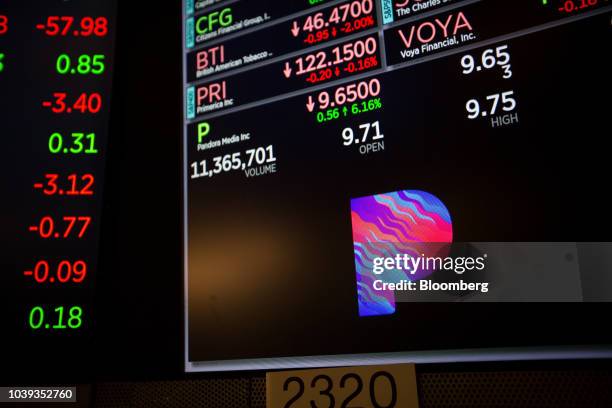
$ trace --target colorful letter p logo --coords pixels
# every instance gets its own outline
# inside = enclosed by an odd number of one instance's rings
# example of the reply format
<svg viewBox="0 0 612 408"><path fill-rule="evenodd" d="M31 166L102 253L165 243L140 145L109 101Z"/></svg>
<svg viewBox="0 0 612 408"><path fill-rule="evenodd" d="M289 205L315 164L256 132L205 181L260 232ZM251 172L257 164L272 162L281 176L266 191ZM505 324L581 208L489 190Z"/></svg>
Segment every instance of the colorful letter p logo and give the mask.
<svg viewBox="0 0 612 408"><path fill-rule="evenodd" d="M431 246L425 245L431 243L452 243L452 222L449 212L440 199L426 192L415 190L404 190L395 192L351 199L351 212L359 311L360 316L388 315L395 312L395 293L390 290L376 290L375 281L380 280L382 272L380 260L393 258L400 254L407 254L417 257L423 254L428 256ZM405 280L409 281L424 277L421 271L412 276L401 270L384 271L384 274L393 275L385 280L398 281Z"/></svg>

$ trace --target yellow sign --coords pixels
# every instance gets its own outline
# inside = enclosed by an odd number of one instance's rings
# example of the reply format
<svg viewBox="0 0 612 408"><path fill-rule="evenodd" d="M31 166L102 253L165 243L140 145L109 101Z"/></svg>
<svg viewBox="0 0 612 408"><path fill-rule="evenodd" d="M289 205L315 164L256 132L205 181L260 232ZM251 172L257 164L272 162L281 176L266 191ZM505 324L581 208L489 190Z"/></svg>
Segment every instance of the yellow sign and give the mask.
<svg viewBox="0 0 612 408"><path fill-rule="evenodd" d="M418 400L415 368L413 364L401 364L399 365L370 366L331 368L307 370L271 372L267 373L266 384L267 408L339 408L343 407L362 408L418 408Z"/></svg>

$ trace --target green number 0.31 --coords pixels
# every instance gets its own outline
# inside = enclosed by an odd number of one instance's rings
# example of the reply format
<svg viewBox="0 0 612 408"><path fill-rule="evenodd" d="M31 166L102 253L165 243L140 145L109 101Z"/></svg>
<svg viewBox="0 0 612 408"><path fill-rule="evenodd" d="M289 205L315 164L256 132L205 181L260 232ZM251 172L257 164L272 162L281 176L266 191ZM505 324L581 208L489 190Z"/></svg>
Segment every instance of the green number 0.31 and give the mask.
<svg viewBox="0 0 612 408"><path fill-rule="evenodd" d="M74 132L76 133L71 133L70 137L65 137L61 134L56 132L49 137L48 144L49 152L53 154L78 154L93 155L98 153L96 146L96 137L95 133L89 133L89 134Z"/></svg>

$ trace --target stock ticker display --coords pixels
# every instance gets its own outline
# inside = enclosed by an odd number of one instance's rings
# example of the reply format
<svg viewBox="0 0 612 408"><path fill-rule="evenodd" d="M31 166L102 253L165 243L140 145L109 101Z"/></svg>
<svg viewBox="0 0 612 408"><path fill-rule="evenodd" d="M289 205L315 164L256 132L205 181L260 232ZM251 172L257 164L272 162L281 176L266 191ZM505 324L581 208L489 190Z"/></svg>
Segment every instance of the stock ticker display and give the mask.
<svg viewBox="0 0 612 408"><path fill-rule="evenodd" d="M287 367L284 362L269 359L462 348L602 344L608 342L597 320L601 310L584 303L520 303L490 302L485 305L463 302L470 294L433 302L407 302L392 292L373 293L366 288L372 254L386 249L363 244L394 239L421 243L606 242L612 225L606 195L609 153L612 4L607 0L289 0L279 1L221 0L141 2L98 0L0 0L0 181L1 185L0 332L4 346L3 365L44 380L63 373L79 379L100 371L173 374L220 369Z"/></svg>
<svg viewBox="0 0 612 408"><path fill-rule="evenodd" d="M611 7L606 0L443 1L387 0L192 1L183 1L184 81L184 212L186 299L186 368L196 371L209 361L378 352L489 344L517 344L521 327L541 334L536 341L554 345L564 323L543 306L530 309L530 315L518 318L511 306L491 305L486 308L365 302L358 288L360 259L353 244L357 240L405 234L395 216L435 219L437 228L415 232L420 240L434 242L605 241L607 207L599 198L608 158L604 148L609 130ZM472 340L462 341L456 333L468 331Z"/></svg>
<svg viewBox="0 0 612 408"><path fill-rule="evenodd" d="M40 362L82 360L85 365L92 324L92 297L97 267L105 156L108 134L109 112L113 57L115 2L106 0L82 2L8 1L0 2L0 103L1 133L4 141L0 163L2 178L2 272L0 277L3 344L7 345L5 362L17 355L25 363L29 357Z"/></svg>

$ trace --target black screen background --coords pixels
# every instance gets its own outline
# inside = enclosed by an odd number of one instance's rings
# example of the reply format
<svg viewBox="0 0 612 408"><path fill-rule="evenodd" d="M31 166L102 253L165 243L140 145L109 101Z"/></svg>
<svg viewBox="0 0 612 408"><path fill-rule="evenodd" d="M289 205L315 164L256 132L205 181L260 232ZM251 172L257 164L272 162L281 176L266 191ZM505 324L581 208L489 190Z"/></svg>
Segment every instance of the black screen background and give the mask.
<svg viewBox="0 0 612 408"><path fill-rule="evenodd" d="M119 380L182 377L184 362L181 185L181 121L182 117L180 7L144 6L122 1L119 10L110 143L108 151L99 272L95 284L94 350L84 358L77 348L74 354L32 353L18 341L2 345L7 355L2 376L11 381L84 381L90 378ZM458 345L467 340L474 347L561 344L610 343L603 319L609 314L609 304L508 304L488 305L459 305L426 305L427 318L420 321L418 331L410 324L403 327L416 348L432 348ZM592 112L591 120L568 120L557 125L558 143L532 132L506 153L506 160L531 154L529 148L536 147L577 156L562 171L566 186L601 197L581 203L583 207L571 213L605 213L608 204L600 193L607 155L604 150L582 142L590 129L606 129L606 105L590 98L588 85L576 83L543 86L540 81L549 67L548 63L517 47L513 51L514 64L521 79L521 120L539 122L538 132L549 132L546 116L555 119ZM459 228L456 236L474 240L570 240L606 241L609 222L604 216L597 223L580 223L580 232L557 224L545 229L535 229L531 223L500 223L484 202L465 205L450 195L444 198L449 208L466 207L462 217L471 230ZM472 149L476 143L473 138L470 146L454 136L452 145L442 138L438 142L424 142L422 161L430 158L466 161L477 155ZM603 53L578 41L556 57L568 72L583 72L571 62ZM504 206L495 186L486 183L487 175L470 173L457 178L456 188L462 192L470 188L489 188L496 204ZM340 343L333 326L325 335L328 344L336 342L336 352L382 351L369 345L366 336L347 343ZM308 346L316 353L331 353L329 347L312 343L312 336L301 336L278 353L290 355ZM563 97L578 102L577 106L536 105L538 92L569 92ZM556 187L562 178L542 162L540 179L533 182L544 189ZM399 342L402 334L396 332L398 315L390 317L375 327L378 334L392 329L396 334L388 339ZM580 81L595 81L608 75L611 69L602 64L598 72L580 73ZM460 108L445 115L447 101L440 101L439 117L459 120ZM448 177L449 172L441 169L427 175L432 181ZM502 227L503 234L491 236L485 221ZM392 191L396 185L383 183L377 192ZM571 169L585 169L592 177L581 176ZM348 308L357 308L353 291ZM325 322L328 316L321 313L312 318ZM527 69L543 75L530 79ZM453 87L466 87L472 84L457 81ZM245 353L249 355L248 343L239 342ZM553 218L565 214L565 208L561 207ZM524 86L522 81L533 81L533 87ZM339 245L352 250L350 241ZM556 40L552 31L547 40ZM532 174L528 165L523 173ZM522 210L513 205L512 213Z"/></svg>
<svg viewBox="0 0 612 408"><path fill-rule="evenodd" d="M605 343L611 338L597 326L595 316L608 304L551 304L399 303L394 315L365 318L358 317L350 213L350 198L404 189L426 190L440 198L450 208L455 242L606 241L605 202L594 198L601 187L599 175L606 174L606 153L602 146L607 125L605 95L611 64L601 52L608 31L604 15L508 41L514 74L512 80L502 81L499 70L468 79L461 74L460 60L463 53L384 74L381 78L383 110L347 120L319 124L304 110L305 95L208 120L219 136L251 131L255 140L243 146L221 147L204 156L189 145L189 162L274 143L279 173L250 180L238 172L190 182L189 307L190 361L440 349ZM520 124L492 130L487 120L466 121L464 107L467 99L512 89L516 91ZM363 157L355 149L341 146L342 128L379 120L385 136L385 152ZM245 258L241 272L220 268L215 252L227 251L223 256ZM258 262L266 251L279 253L266 271ZM261 246L260 253L250 254L245 243ZM273 78L261 77L261 83L273 83ZM544 53L534 59L534 50Z"/></svg>

